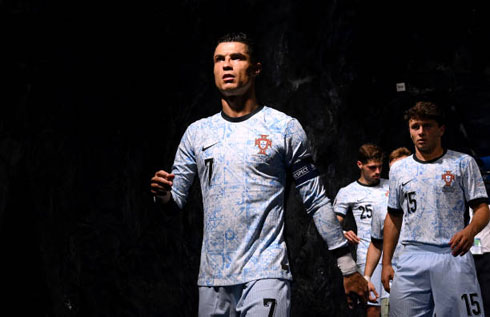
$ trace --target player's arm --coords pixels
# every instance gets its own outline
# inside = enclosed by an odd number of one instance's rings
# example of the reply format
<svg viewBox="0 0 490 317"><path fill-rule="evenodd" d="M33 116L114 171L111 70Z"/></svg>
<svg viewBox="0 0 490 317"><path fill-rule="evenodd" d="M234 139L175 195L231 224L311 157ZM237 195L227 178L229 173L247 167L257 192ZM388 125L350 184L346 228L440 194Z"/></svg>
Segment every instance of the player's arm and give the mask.
<svg viewBox="0 0 490 317"><path fill-rule="evenodd" d="M382 253L383 243L383 233L385 213L377 211L373 212L371 220L371 241L369 245L366 258L366 262L364 274L367 279L370 279L379 262Z"/></svg>
<svg viewBox="0 0 490 317"><path fill-rule="evenodd" d="M489 217L488 198L484 183L480 171L476 162L472 157L468 156L462 160L461 165L462 167L462 186L464 190L465 198L469 205L474 211L474 215L472 221L462 230L456 233L450 240L450 244L453 256L462 255L468 252L472 245L474 240L474 236L484 228L488 222Z"/></svg>
<svg viewBox="0 0 490 317"><path fill-rule="evenodd" d="M159 201L157 202L164 204L168 203L170 201L171 197L170 191L173 184L172 180L174 179L175 175L167 172L163 170L158 170L151 179L150 185L151 187L151 192L155 198L155 202Z"/></svg>
<svg viewBox="0 0 490 317"><path fill-rule="evenodd" d="M192 144L192 134L193 126L191 125L184 134L177 150L172 169L172 173L162 170L157 171L151 179L150 184L155 203L160 207L165 210L175 211L182 208L185 205L189 189L193 182L197 171L196 159Z"/></svg>
<svg viewBox="0 0 490 317"><path fill-rule="evenodd" d="M308 150L306 135L298 121L293 119L288 124L285 135L286 153L287 164L290 169L298 191L308 214L312 215L314 222L319 233L326 242L329 248L337 258L337 263L344 277L344 288L350 306L354 303L354 297L358 297L361 301L366 302L368 294L367 283L360 273L357 272L357 266L353 259L348 246L347 241L344 237L341 226L335 214L330 201L326 195L318 171L314 165Z"/></svg>
<svg viewBox="0 0 490 317"><path fill-rule="evenodd" d="M382 282L384 287L386 291L390 292L390 282L394 277L394 271L392 265L392 260L395 249L398 242L399 237L403 219L403 215L401 211L389 209L388 213L385 219L383 233L383 248L382 271Z"/></svg>
<svg viewBox="0 0 490 317"><path fill-rule="evenodd" d="M375 302L379 297L378 291L382 290L376 290L375 286L371 283L371 279L372 275L378 264L382 253L383 241L383 235L384 217L385 213L377 210L372 214L371 225L371 241L368 248L366 259L366 263L364 272L364 276L367 281L368 279L368 285L370 293L369 300ZM372 292L375 296L373 298L371 295Z"/></svg>
<svg viewBox="0 0 490 317"><path fill-rule="evenodd" d="M371 242L369 245L367 253L365 269L364 274L365 279L368 281L368 285L369 291L374 293L376 297L372 298L370 294L369 299L370 301L375 302L379 295L373 284L371 282L371 278L373 273L375 269L378 264L381 257L383 244L383 240L377 239L372 238Z"/></svg>
<svg viewBox="0 0 490 317"><path fill-rule="evenodd" d="M360 242L360 238L357 236L353 230L349 230L347 231L343 231L344 236L349 242L353 244L357 244ZM336 215L336 216L340 223L343 228L343 226L344 219L343 215L337 214Z"/></svg>
<svg viewBox="0 0 490 317"><path fill-rule="evenodd" d="M467 253L470 249L473 244L474 238L488 223L490 214L487 202L486 200L482 202L478 201L473 203L472 209L474 210L474 214L471 222L462 230L458 232L451 238L450 243L453 255L456 256L460 255L461 256Z"/></svg>
<svg viewBox="0 0 490 317"><path fill-rule="evenodd" d="M373 273L377 266L381 257L381 253L383 249L383 240L376 239L372 238L368 248L368 251L366 257L366 267L364 270L364 275L368 277L374 276L373 275Z"/></svg>
<svg viewBox="0 0 490 317"><path fill-rule="evenodd" d="M330 200L326 195L324 187L320 178L319 172L314 164L308 148L306 135L302 127L296 119L292 119L288 123L285 134L285 147L286 163L294 180L297 189L308 214L312 216L317 229L321 236L327 243L330 250L334 250L342 248L343 252L337 252L337 258L346 254L350 254L346 239L344 237L340 223L335 213ZM355 270L355 263L351 266L352 272L344 271L344 275L353 273Z"/></svg>
<svg viewBox="0 0 490 317"><path fill-rule="evenodd" d="M333 206L335 214L341 225L343 228L344 220L346 215L351 209L350 203L348 202L347 195L344 188L341 188L337 194L336 198L335 198ZM349 242L353 244L357 244L360 242L360 238L356 235L354 231L350 230L346 231L343 231L344 236Z"/></svg>

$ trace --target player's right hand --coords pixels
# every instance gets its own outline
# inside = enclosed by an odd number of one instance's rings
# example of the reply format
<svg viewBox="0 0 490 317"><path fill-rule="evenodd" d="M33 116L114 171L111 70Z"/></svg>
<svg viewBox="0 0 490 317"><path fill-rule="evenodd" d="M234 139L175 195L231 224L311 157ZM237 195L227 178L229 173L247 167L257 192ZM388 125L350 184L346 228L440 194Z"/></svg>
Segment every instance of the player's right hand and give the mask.
<svg viewBox="0 0 490 317"><path fill-rule="evenodd" d="M369 298L367 282L363 276L360 273L356 272L350 275L344 276L344 288L349 308L352 309L355 305L360 304L365 304Z"/></svg>
<svg viewBox="0 0 490 317"><path fill-rule="evenodd" d="M384 288L389 294L390 290L390 283L393 279L395 274L393 268L391 264L383 264L382 268L381 279Z"/></svg>
<svg viewBox="0 0 490 317"><path fill-rule="evenodd" d="M173 184L172 180L174 179L175 175L167 172L163 170L158 170L155 174L151 179L151 193L156 196L164 197L167 196L170 191Z"/></svg>
<svg viewBox="0 0 490 317"><path fill-rule="evenodd" d="M350 230L345 232L344 231L344 236L349 242L350 243L355 244L359 244L360 240L360 238L356 235L354 231Z"/></svg>

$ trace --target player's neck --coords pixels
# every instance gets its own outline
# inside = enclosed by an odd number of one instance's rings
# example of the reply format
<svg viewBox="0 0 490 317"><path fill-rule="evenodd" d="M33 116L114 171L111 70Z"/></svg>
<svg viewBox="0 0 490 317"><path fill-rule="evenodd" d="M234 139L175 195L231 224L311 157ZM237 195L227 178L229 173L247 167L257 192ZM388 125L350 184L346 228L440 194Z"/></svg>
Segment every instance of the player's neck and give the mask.
<svg viewBox="0 0 490 317"><path fill-rule="evenodd" d="M233 96L222 96L221 100L222 106L222 111L228 116L233 118L240 117L247 115L251 113L259 107L255 94L252 92L249 94Z"/></svg>
<svg viewBox="0 0 490 317"><path fill-rule="evenodd" d="M415 154L416 158L420 161L431 161L440 157L444 154L444 149L442 146L438 145L436 148L431 151L426 152L422 151L421 151L417 148L415 148Z"/></svg>

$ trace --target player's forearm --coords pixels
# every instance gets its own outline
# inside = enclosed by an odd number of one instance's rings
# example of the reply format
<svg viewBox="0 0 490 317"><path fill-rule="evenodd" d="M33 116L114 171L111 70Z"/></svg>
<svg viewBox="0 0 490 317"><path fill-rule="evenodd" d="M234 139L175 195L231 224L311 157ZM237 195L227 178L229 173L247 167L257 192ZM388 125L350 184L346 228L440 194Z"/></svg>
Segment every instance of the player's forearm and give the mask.
<svg viewBox="0 0 490 317"><path fill-rule="evenodd" d="M471 230L472 235L474 236L477 234L488 224L490 216L490 212L487 203L481 203L473 208L474 212L472 220L467 226L469 230Z"/></svg>
<svg viewBox="0 0 490 317"><path fill-rule="evenodd" d="M331 251L333 254L337 259L337 264L342 273L343 276L348 276L357 272L357 266L351 255L350 250L348 247L342 247Z"/></svg>
<svg viewBox="0 0 490 317"><path fill-rule="evenodd" d="M330 250L337 249L343 247L347 247L347 241L344 236L341 226L336 216L333 211L332 205L329 203L320 207L313 215L313 219L316 227L319 233L327 244L329 249Z"/></svg>
<svg viewBox="0 0 490 317"><path fill-rule="evenodd" d="M384 237L383 242L383 265L391 264L391 262L399 237L402 221L402 215L396 215L388 213L385 219L384 225L383 236Z"/></svg>
<svg viewBox="0 0 490 317"><path fill-rule="evenodd" d="M378 248L373 242L371 242L368 248L366 262L365 268L364 275L367 276L371 277L380 259L382 251L381 249L382 245L381 244Z"/></svg>
<svg viewBox="0 0 490 317"><path fill-rule="evenodd" d="M329 203L320 207L313 215L314 222L319 233L327 244L329 249L337 259L338 266L344 276L347 276L357 272L357 265L353 259L349 249L340 224L337 218L333 211L332 205Z"/></svg>

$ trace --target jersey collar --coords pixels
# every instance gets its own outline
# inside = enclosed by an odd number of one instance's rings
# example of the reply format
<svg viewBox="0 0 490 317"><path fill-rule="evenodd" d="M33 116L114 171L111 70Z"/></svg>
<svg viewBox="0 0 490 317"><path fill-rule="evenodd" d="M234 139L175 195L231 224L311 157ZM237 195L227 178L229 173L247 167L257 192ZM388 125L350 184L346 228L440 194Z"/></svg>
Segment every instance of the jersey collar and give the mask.
<svg viewBox="0 0 490 317"><path fill-rule="evenodd" d="M250 118L254 115L262 110L264 106L263 105L259 105L255 110L248 114L240 117L231 117L227 115L222 111L221 110L221 114L222 118L230 122L241 122L246 120Z"/></svg>
<svg viewBox="0 0 490 317"><path fill-rule="evenodd" d="M424 161L420 160L416 157L415 153L412 155L414 160L419 163L424 164L428 164L433 163L441 158L447 153L447 149L445 147L443 150L443 154L438 157L428 161Z"/></svg>
<svg viewBox="0 0 490 317"><path fill-rule="evenodd" d="M371 185L361 183L359 180L356 180L357 183L362 186L369 187L374 187L380 184L380 181L374 182L376 183L370 184Z"/></svg>

